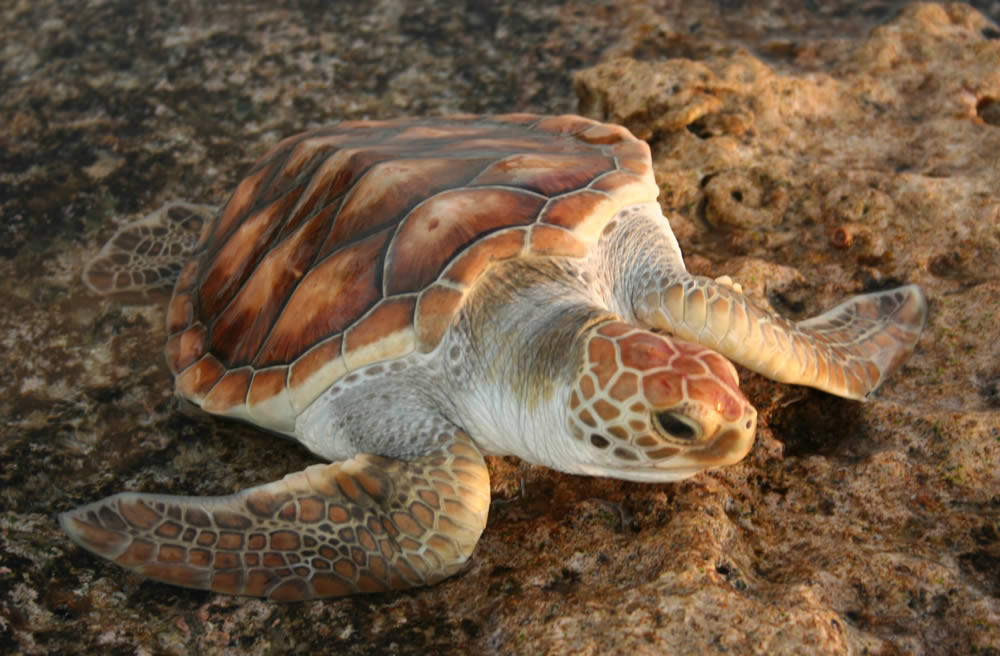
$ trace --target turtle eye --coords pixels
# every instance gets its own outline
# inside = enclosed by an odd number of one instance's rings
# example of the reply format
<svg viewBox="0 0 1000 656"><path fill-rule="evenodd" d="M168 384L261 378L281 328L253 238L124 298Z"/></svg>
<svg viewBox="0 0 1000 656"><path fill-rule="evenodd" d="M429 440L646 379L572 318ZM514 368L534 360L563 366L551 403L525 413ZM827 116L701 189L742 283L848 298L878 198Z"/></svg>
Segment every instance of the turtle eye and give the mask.
<svg viewBox="0 0 1000 656"><path fill-rule="evenodd" d="M679 413L671 411L653 413L653 426L665 437L674 441L693 442L701 437L701 427L689 418Z"/></svg>

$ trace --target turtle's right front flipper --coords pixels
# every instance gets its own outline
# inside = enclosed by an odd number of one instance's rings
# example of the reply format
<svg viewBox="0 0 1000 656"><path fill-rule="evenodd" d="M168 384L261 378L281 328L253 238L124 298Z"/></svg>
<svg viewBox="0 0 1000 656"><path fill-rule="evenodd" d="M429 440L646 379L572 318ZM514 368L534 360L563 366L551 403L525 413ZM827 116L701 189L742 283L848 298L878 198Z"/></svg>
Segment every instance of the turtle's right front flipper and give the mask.
<svg viewBox="0 0 1000 656"><path fill-rule="evenodd" d="M464 433L458 433L451 443L435 452L408 462L364 454L342 463L315 465L277 481L225 497L192 497L128 493L118 494L60 515L60 524L74 541L91 551L156 580L187 587L290 601L394 590L431 584L461 571L486 524L490 495L488 475L481 453Z"/></svg>
<svg viewBox="0 0 1000 656"><path fill-rule="evenodd" d="M663 282L659 288L646 292L636 307L636 314L643 322L684 339L701 343L748 368L778 381L809 386L846 398L865 400L912 353L926 320L927 302L920 288L914 285L856 296L811 320L792 322L756 305L740 293L734 285L678 271Z"/></svg>

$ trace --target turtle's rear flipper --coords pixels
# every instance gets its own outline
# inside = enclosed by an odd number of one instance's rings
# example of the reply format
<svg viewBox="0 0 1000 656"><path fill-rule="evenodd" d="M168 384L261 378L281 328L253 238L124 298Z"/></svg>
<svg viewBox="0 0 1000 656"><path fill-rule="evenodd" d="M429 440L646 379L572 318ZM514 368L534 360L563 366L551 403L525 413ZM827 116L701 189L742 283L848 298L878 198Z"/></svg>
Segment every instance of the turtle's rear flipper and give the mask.
<svg viewBox="0 0 1000 656"><path fill-rule="evenodd" d="M176 202L167 204L146 216L123 227L111 237L97 254L84 268L83 281L96 294L139 297L151 294L169 294L185 260L195 250L204 227L212 220L218 210L215 206Z"/></svg>
<svg viewBox="0 0 1000 656"><path fill-rule="evenodd" d="M488 475L481 453L464 433L459 433L450 444L427 456L408 461L361 455L345 462L313 466L275 482L225 497L194 497L122 493L60 515L60 524L73 540L90 551L154 579L173 584L231 594L259 596L281 601L295 601L365 592L380 592L431 584L462 570L486 524L490 495Z"/></svg>

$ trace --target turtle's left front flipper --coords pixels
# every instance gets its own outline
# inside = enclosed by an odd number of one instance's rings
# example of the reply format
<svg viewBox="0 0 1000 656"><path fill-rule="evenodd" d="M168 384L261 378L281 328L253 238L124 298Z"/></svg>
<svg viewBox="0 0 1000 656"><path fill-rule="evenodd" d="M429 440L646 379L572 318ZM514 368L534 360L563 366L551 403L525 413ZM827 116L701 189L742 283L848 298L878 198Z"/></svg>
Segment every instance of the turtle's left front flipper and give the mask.
<svg viewBox="0 0 1000 656"><path fill-rule="evenodd" d="M485 527L490 499L488 472L480 452L465 433L458 432L451 443L428 455L409 461L364 455L339 463L315 465L278 481L224 497L199 497L122 493L59 515L61 525L75 542L95 553L156 580L187 587L291 601L402 589L431 584L461 571Z"/></svg>
<svg viewBox="0 0 1000 656"><path fill-rule="evenodd" d="M717 281L679 271L664 280L659 288L646 292L637 303L636 313L640 321L688 340L698 342L755 371L778 381L811 386L839 396L861 400L868 398L912 353L926 320L927 302L920 288L914 285L856 296L810 320L792 322L756 305L748 299L728 280Z"/></svg>

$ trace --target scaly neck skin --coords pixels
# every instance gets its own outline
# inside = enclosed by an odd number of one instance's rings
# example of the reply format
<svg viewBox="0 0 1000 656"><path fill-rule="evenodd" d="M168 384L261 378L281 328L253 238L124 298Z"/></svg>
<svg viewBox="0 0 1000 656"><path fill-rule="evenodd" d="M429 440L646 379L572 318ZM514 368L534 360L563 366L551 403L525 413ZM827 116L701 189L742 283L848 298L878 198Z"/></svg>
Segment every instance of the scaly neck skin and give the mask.
<svg viewBox="0 0 1000 656"><path fill-rule="evenodd" d="M583 355L582 335L596 324L617 317L607 306L606 295L611 294L587 260L571 260L559 258L520 258L496 264L477 285L443 347L449 373L450 389L442 401L450 406L445 412L453 422L464 428L487 453L516 455L532 463L562 469L569 456L564 450L571 446L560 439L566 431L569 388L577 374Z"/></svg>
<svg viewBox="0 0 1000 656"><path fill-rule="evenodd" d="M695 344L674 341L622 321L609 307L610 283L592 261L551 258L522 258L496 265L476 286L444 348L447 388L440 402L445 416L468 432L486 453L516 455L529 462L572 473L615 477L640 481L667 481L687 477L708 467L729 464L743 457L753 441L756 413L739 391L735 368L720 355Z"/></svg>
<svg viewBox="0 0 1000 656"><path fill-rule="evenodd" d="M601 260L600 268L608 273L604 275L612 284L612 294L618 306L619 313L631 323L651 327L637 311L651 286L659 285L664 280L688 280L692 277L686 270L678 243L658 204L654 202L638 204L623 209L605 231L598 246L596 254Z"/></svg>

